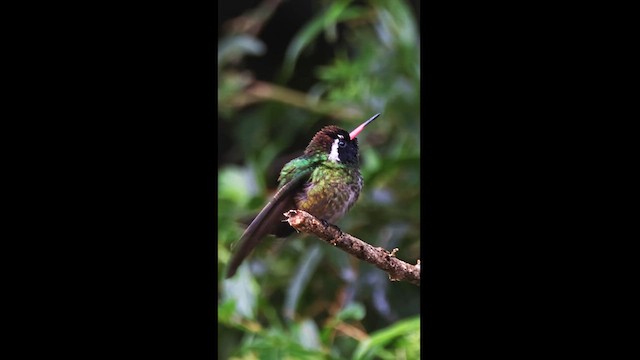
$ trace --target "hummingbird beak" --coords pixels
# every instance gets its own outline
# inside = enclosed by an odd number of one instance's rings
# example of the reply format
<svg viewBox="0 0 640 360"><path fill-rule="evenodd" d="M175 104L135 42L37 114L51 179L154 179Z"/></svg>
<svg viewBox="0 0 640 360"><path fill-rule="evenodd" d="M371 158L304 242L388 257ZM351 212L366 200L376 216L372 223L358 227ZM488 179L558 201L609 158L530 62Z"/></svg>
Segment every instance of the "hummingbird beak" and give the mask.
<svg viewBox="0 0 640 360"><path fill-rule="evenodd" d="M360 125L350 133L350 139L353 140L364 128L366 126L371 122L377 118L380 114L381 113L378 113L362 124Z"/></svg>

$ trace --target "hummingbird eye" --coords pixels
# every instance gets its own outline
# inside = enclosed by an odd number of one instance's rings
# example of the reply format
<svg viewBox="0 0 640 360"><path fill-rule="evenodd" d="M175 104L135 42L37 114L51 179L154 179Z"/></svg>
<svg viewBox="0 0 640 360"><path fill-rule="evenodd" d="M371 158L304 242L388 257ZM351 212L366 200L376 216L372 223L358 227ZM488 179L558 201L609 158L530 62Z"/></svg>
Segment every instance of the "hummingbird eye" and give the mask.
<svg viewBox="0 0 640 360"><path fill-rule="evenodd" d="M338 146L342 148L344 148L346 146L346 142L344 140L340 140L338 143Z"/></svg>

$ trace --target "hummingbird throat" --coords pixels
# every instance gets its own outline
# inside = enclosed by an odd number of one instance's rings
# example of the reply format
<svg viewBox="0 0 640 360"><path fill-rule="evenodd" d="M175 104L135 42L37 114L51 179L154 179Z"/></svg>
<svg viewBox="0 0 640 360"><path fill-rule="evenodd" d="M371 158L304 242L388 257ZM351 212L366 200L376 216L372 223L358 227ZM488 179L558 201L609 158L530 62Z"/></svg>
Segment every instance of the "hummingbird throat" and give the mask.
<svg viewBox="0 0 640 360"><path fill-rule="evenodd" d="M343 136L339 134L337 139L334 140L331 149L331 151L328 157L329 160L335 162L340 162L338 147L339 149L339 142L341 141L345 141L343 140Z"/></svg>

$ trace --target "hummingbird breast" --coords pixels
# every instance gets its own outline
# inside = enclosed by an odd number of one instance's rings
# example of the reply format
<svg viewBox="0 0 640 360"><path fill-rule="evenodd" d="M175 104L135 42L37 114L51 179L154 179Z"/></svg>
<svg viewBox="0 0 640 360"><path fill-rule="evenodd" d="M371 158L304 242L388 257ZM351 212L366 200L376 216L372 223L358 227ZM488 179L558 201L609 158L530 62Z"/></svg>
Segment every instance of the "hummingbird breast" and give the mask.
<svg viewBox="0 0 640 360"><path fill-rule="evenodd" d="M358 198L363 185L363 180L358 169L345 167L336 168L334 167L320 166L313 171L309 180L305 185L302 191L295 197L296 208L306 211L314 216L332 223L339 219L354 205Z"/></svg>

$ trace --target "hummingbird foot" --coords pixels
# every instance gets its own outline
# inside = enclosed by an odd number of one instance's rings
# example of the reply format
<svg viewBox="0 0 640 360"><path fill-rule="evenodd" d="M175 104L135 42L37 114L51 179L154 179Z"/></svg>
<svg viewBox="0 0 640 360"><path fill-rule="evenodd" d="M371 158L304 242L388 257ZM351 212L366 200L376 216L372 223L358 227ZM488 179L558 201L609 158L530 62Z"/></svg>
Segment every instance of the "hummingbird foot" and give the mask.
<svg viewBox="0 0 640 360"><path fill-rule="evenodd" d="M326 228L332 228L336 231L341 235L344 234L339 227L335 225L330 223L324 219L320 219L321 224Z"/></svg>
<svg viewBox="0 0 640 360"><path fill-rule="evenodd" d="M340 230L337 226L330 223L324 219L320 219L320 221L324 228L327 228L332 227L337 230L340 231Z"/></svg>

